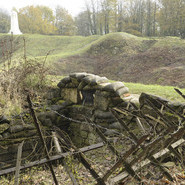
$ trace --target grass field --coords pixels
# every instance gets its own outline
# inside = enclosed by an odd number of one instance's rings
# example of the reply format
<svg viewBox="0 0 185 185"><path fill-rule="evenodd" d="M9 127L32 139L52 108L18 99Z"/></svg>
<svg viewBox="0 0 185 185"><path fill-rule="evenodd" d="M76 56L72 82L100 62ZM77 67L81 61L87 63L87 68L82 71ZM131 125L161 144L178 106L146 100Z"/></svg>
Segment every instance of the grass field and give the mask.
<svg viewBox="0 0 185 185"><path fill-rule="evenodd" d="M46 35L28 34L23 34L25 35L14 36L13 39L13 47L17 47L17 49L14 53L14 55L19 56L23 55L23 47L24 43L23 39L25 39L26 51L26 55L32 57L45 57L49 52L49 60L51 61L55 59L56 58L61 58L77 54L80 54L84 52L88 49L90 44L98 39L101 36L91 36L87 37L77 36L50 36ZM10 35L4 34L0 34L0 40L9 42L10 38Z"/></svg>
<svg viewBox="0 0 185 185"><path fill-rule="evenodd" d="M143 92L150 94L156 95L162 97L171 101L176 101L180 102L185 103L185 99L184 99L173 89L176 88L172 86L168 86L152 85L147 85L136 83L124 83L129 89L131 94L141 94ZM185 93L185 89L180 89L180 90L184 95Z"/></svg>
<svg viewBox="0 0 185 185"><path fill-rule="evenodd" d="M98 35L94 35L86 37L80 36L64 36L48 35L28 34L13 36L13 47L19 46L15 53L20 56L23 52L23 37L26 42L26 52L28 56L39 57L47 56L45 55L50 51L50 60L57 58L62 58L70 56L77 55L87 52L88 50L92 50L89 52L93 52L95 48L100 50L102 53L102 48L105 52L108 46L108 49L113 49L114 47L119 48L125 47L127 49L124 49L127 53L136 52L136 50L140 48L142 50L143 48L150 49L154 47L180 47L180 46L184 47L185 41L177 37L159 37L151 38L143 37L139 37L123 32L119 33L112 33L102 36ZM5 40L9 42L10 38L10 35L0 33L0 42ZM155 41L152 45L148 46L150 41ZM99 46L104 46L100 49ZM112 45L116 43L118 45ZM123 43L125 44L123 47Z"/></svg>

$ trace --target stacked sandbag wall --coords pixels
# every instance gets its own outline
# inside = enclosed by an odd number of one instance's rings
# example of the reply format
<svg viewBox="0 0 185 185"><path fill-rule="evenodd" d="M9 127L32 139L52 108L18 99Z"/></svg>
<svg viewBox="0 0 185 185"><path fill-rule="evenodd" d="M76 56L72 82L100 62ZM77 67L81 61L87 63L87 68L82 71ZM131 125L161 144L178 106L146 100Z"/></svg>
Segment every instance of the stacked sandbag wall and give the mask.
<svg viewBox="0 0 185 185"><path fill-rule="evenodd" d="M61 98L66 102L70 102L73 104L64 108L69 110L67 116L76 120L80 120L82 124L78 124L74 122L70 122L69 130L72 140L81 145L84 145L84 143L90 143L96 139L96 135L93 135L91 127L84 123L85 117L86 116L92 120L95 123L100 126L113 129L119 129L120 127L119 123L117 123L111 112L110 113L109 108L117 106L122 106L126 107L128 103L124 101L124 97L129 96L129 89L121 82L111 82L105 77L101 77L93 74L83 73L74 73L64 78L57 84L60 89L60 94Z"/></svg>

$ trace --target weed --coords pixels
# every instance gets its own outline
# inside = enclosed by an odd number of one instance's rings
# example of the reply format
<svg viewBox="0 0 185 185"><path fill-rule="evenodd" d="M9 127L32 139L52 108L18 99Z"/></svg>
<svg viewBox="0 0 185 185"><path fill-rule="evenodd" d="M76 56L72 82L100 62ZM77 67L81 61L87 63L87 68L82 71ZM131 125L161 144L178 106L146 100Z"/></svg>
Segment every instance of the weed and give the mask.
<svg viewBox="0 0 185 185"><path fill-rule="evenodd" d="M18 114L21 112L24 105L26 93L31 92L32 95L37 95L37 92L43 88L45 84L45 77L47 72L47 68L45 67L45 63L47 58L47 54L43 62L38 61L40 60L28 58L26 54L26 42L23 36L23 48L24 52L23 57L19 59L19 63L18 66L13 58L12 59L13 54L13 38L12 36L10 41L2 42L5 44L3 45L2 46L2 51L4 51L3 57L7 60L4 63L3 69L0 74L0 114L4 114L8 115L13 114ZM7 48L6 45L7 46L6 42L12 42L10 45L11 47Z"/></svg>

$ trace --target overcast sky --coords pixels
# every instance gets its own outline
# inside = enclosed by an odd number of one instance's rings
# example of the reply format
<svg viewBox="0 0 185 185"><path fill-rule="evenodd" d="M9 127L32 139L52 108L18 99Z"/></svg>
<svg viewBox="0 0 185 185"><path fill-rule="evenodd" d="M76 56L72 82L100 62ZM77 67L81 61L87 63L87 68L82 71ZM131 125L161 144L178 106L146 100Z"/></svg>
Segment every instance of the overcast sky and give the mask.
<svg viewBox="0 0 185 185"><path fill-rule="evenodd" d="M0 8L5 9L9 12L11 12L12 7L15 7L17 9L24 7L28 5L44 5L49 7L53 9L58 5L59 5L65 8L74 16L76 16L79 12L83 11L84 6L85 4L85 0L0 0Z"/></svg>

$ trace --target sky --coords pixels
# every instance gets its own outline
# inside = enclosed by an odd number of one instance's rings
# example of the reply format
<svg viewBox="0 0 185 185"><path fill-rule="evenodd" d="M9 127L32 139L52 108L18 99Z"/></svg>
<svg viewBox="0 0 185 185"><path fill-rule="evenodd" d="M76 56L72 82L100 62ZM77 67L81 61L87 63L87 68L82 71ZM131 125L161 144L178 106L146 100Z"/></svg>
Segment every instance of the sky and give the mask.
<svg viewBox="0 0 185 185"><path fill-rule="evenodd" d="M83 11L85 4L85 0L0 0L0 8L5 9L10 13L12 8L14 7L19 10L21 8L30 5L44 5L50 7L51 9L55 9L56 6L59 5L64 8L68 10L68 12L74 16L76 16L79 12Z"/></svg>

